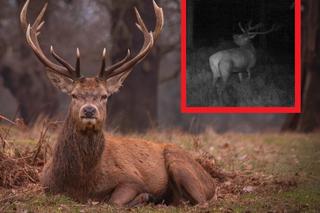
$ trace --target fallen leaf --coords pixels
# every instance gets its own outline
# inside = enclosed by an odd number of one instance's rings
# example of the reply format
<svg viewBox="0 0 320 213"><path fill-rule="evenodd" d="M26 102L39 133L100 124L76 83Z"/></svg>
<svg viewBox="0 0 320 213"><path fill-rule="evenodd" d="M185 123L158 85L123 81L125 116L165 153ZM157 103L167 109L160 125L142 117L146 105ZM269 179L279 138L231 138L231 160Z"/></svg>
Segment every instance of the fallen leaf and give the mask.
<svg viewBox="0 0 320 213"><path fill-rule="evenodd" d="M224 185L229 186L232 184L231 181L228 181L224 182Z"/></svg>
<svg viewBox="0 0 320 213"><path fill-rule="evenodd" d="M246 159L247 157L247 155L242 155L244 156L239 157L239 161L240 159L241 161Z"/></svg>
<svg viewBox="0 0 320 213"><path fill-rule="evenodd" d="M252 186L247 186L243 188L243 191L248 193L253 192L255 188Z"/></svg>

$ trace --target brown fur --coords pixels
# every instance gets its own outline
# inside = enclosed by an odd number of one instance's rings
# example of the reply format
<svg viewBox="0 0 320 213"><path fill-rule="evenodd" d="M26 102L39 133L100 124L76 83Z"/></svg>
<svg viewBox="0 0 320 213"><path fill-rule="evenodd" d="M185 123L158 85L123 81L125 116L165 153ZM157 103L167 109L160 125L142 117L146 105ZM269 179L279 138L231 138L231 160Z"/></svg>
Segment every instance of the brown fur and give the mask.
<svg viewBox="0 0 320 213"><path fill-rule="evenodd" d="M53 155L51 159L45 166L42 173L41 182L48 192L65 194L79 201L85 201L90 198L104 200L120 206L126 205L128 206L137 205L153 200L157 202L164 201L169 204L177 204L183 201L189 201L193 204L204 203L213 197L214 191L214 180L206 170L188 153L177 146L169 144L158 144L143 140L137 140L112 136L106 137L101 129L106 117L106 111L105 107L106 101L102 101L99 97L107 91L103 82L93 78L87 78L74 83L71 94L74 97L70 105L69 113L53 150ZM80 106L90 103L97 108L96 122L92 124L82 122Z"/></svg>

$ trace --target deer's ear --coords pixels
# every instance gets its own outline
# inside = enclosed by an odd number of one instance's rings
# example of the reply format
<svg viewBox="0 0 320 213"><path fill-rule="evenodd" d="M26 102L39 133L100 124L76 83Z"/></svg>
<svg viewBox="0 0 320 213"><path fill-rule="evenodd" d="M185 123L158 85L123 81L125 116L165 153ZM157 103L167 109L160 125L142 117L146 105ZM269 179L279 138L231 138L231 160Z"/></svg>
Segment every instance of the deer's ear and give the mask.
<svg viewBox="0 0 320 213"><path fill-rule="evenodd" d="M110 78L106 80L105 80L107 92L111 95L112 94L118 92L122 85L124 81L130 73L131 71L132 70L125 72L122 74L117 75Z"/></svg>
<svg viewBox="0 0 320 213"><path fill-rule="evenodd" d="M55 86L63 92L69 94L70 94L73 88L73 80L71 79L56 73L49 71L47 71L47 75L50 80L54 86Z"/></svg>

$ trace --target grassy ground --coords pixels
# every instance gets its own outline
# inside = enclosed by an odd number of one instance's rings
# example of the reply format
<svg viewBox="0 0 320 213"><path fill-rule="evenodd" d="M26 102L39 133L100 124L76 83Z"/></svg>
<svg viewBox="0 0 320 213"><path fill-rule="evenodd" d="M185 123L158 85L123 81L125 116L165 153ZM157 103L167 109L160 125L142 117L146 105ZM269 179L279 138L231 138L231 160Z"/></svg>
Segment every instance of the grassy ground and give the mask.
<svg viewBox="0 0 320 213"><path fill-rule="evenodd" d="M227 46L223 46L215 49L202 47L198 49L190 50L188 54L187 79L187 102L188 106L292 106L293 104L294 91L293 62L290 64L281 63L276 60L265 52L257 50L257 61L256 65L252 70L251 80L247 80L247 74L244 74L244 78L242 82L240 82L237 74L233 73L229 78L227 85L220 98L219 99L218 92L222 85L222 81L220 79L214 87L212 83L212 74L208 60L211 55L222 49L228 49L233 47Z"/></svg>
<svg viewBox="0 0 320 213"><path fill-rule="evenodd" d="M230 133L222 135L218 135L210 131L197 136L176 132L158 132L152 131L145 135L131 135L127 137L139 137L161 143L162 142L175 143L193 152L207 151L214 156L213 160L225 170L232 173L236 176L218 184L217 195L207 208L193 207L187 205L178 207L170 207L162 205L134 208L129 211L134 212L320 212L320 134L240 134ZM122 212L130 210L112 207L106 204L89 201L87 204L79 204L64 196L48 196L44 195L41 188L38 184L37 176L24 179L12 181L5 181L2 174L0 180L0 212ZM55 139L55 134L49 131L42 137L39 131L29 131L23 132L12 129L7 133L7 127L1 127L2 138L0 144L6 141L5 149L0 149L0 153L10 156L17 156L17 152L30 154L30 159L35 156L39 139L50 143ZM37 171L41 170L43 157L35 157L40 159L34 165ZM0 159L0 172L8 172L4 167L6 159ZM19 159L14 159L11 164L19 164ZM23 174L30 175L27 170ZM11 175L13 179L17 176Z"/></svg>

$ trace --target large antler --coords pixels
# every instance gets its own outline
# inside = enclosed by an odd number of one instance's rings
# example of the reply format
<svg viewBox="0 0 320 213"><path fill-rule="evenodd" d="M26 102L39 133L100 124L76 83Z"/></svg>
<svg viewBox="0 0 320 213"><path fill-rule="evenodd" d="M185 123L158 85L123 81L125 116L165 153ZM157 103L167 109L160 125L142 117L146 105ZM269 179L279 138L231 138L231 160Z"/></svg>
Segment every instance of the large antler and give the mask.
<svg viewBox="0 0 320 213"><path fill-rule="evenodd" d="M257 32L253 32L251 31L247 33L250 35L254 35L263 34L267 34L278 29L278 26L275 24L273 24L271 28L268 30L261 32L262 31Z"/></svg>
<svg viewBox="0 0 320 213"><path fill-rule="evenodd" d="M143 33L144 38L144 42L142 47L139 52L136 56L129 60L130 54L130 49L126 56L120 61L106 69L105 68L105 61L106 53L105 48L102 55L102 60L103 60L99 76L102 78L107 79L112 77L123 73L130 72L134 66L143 60L148 54L152 48L160 33L162 29L164 22L163 16L163 12L162 8L158 7L154 0L153 1L153 5L155 13L156 19L156 24L154 32L149 32L144 23L136 7L135 10L137 21L136 25L139 30Z"/></svg>
<svg viewBox="0 0 320 213"><path fill-rule="evenodd" d="M264 25L261 23L255 24L257 25L252 26L252 21L251 19L248 23L246 28L243 27L240 21L239 24L238 22L239 27L242 32L247 34L251 36L254 36L260 34L265 34L269 33L278 29L277 25L274 24L270 29L263 32L259 31L261 32L254 32L251 30L256 30Z"/></svg>
<svg viewBox="0 0 320 213"><path fill-rule="evenodd" d="M47 2L44 6L41 11L32 25L27 21L27 11L30 0L27 0L22 9L20 15L20 19L23 30L26 32L26 39L28 43L31 47L33 51L40 61L47 67L49 71L58 73L59 74L72 79L80 78L80 53L78 48L77 51L77 56L76 69L74 68L60 56L56 54L52 46L51 45L50 51L52 55L62 66L56 64L49 60L43 52L39 44L38 37L39 36L41 27L46 23L42 20L45 13L47 6Z"/></svg>

